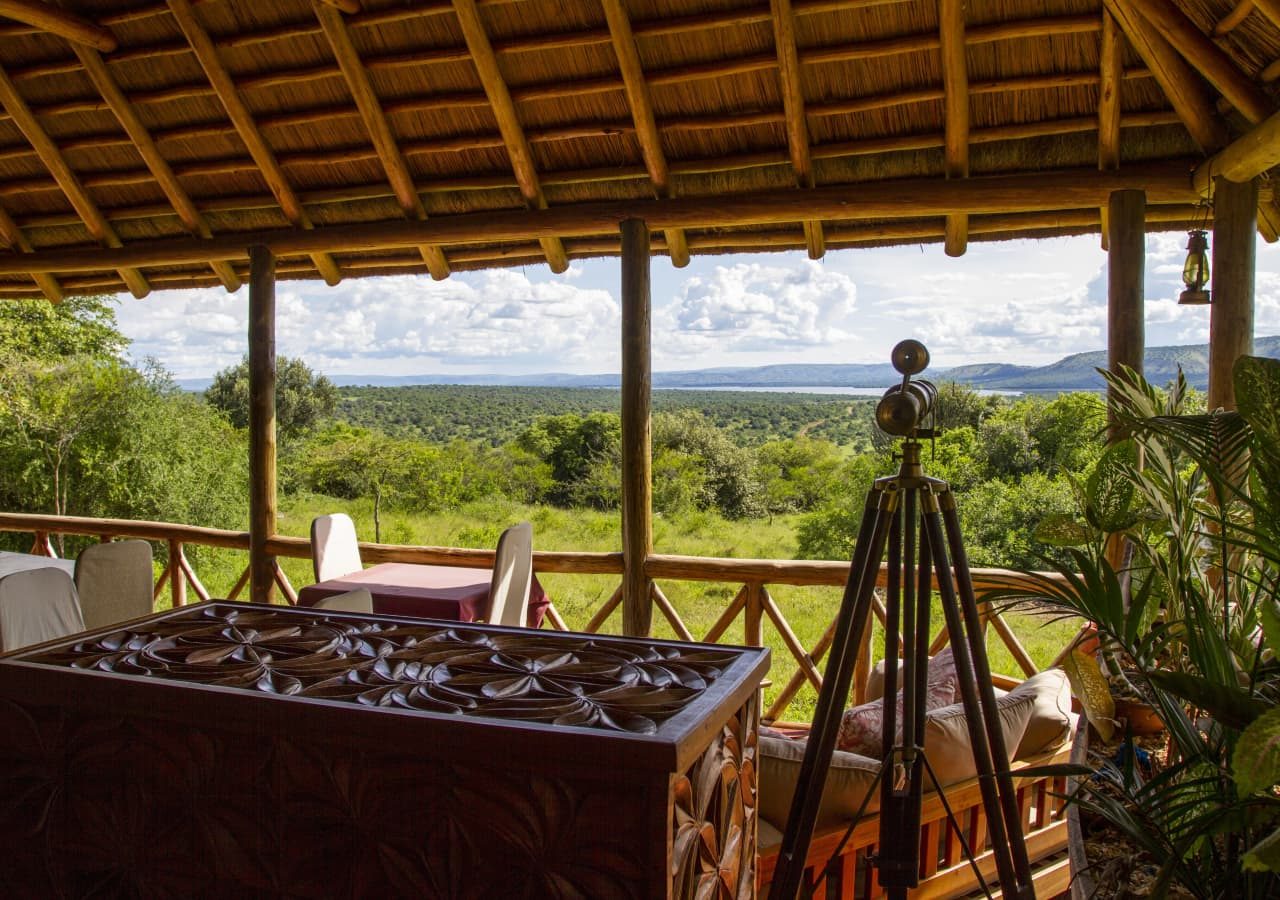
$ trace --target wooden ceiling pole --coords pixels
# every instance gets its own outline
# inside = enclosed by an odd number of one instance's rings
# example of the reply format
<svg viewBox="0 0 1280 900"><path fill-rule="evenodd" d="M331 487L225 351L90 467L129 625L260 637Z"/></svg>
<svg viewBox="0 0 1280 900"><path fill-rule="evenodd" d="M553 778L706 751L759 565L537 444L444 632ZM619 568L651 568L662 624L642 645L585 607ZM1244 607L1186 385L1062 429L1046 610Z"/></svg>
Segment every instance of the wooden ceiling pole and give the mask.
<svg viewBox="0 0 1280 900"><path fill-rule="evenodd" d="M1199 76L1185 61L1153 25L1124 0L1104 0L1104 7L1114 18L1130 43L1142 58L1154 76L1190 134L1202 151L1212 154L1227 143L1227 130Z"/></svg>
<svg viewBox="0 0 1280 900"><path fill-rule="evenodd" d="M1207 36L1179 9L1166 0L1115 0L1135 9L1162 33L1190 66L1202 75L1252 124L1257 124L1277 109L1275 105L1259 87L1237 67L1230 57Z"/></svg>
<svg viewBox="0 0 1280 900"><path fill-rule="evenodd" d="M790 0L770 0L772 24L778 62L784 107L788 146L794 172L801 188L810 189L815 187L798 51L795 33L795 14ZM803 225L808 255L810 259L820 259L825 253L825 240L822 223L817 220L805 220Z"/></svg>
<svg viewBox="0 0 1280 900"><path fill-rule="evenodd" d="M118 248L123 245L113 228L90 197L54 142L44 130L2 67L0 67L0 102L29 142L93 237L110 248ZM150 286L140 272L130 266L119 269L120 276L133 295L140 299L150 293Z"/></svg>
<svg viewBox="0 0 1280 900"><path fill-rule="evenodd" d="M1240 0L1232 10L1215 24L1213 35L1220 37L1228 34L1241 24L1254 9L1254 0Z"/></svg>
<svg viewBox="0 0 1280 900"><path fill-rule="evenodd" d="M1120 164L1121 89L1123 76L1123 39L1114 18L1104 9L1102 13L1099 95L1098 132L1099 170L1106 171L1118 169ZM1109 249L1109 204L1100 208L1102 248Z"/></svg>
<svg viewBox="0 0 1280 900"><path fill-rule="evenodd" d="M12 251L29 255L33 252L33 248L19 227L4 209L0 207L0 238ZM57 279L46 273L34 273L29 273L48 301L56 303L63 299L63 291Z"/></svg>
<svg viewBox="0 0 1280 900"><path fill-rule="evenodd" d="M316 4L315 12L336 59L399 204L407 218L421 221L427 218L426 210L414 185L412 175L357 51L341 13L331 6ZM424 245L419 250L431 276L438 281L449 276L449 264L441 248Z"/></svg>
<svg viewBox="0 0 1280 900"><path fill-rule="evenodd" d="M612 43L619 65L641 152L656 194L660 198L671 196L669 170L655 118L649 91L635 42L629 17L621 0L601 0L608 23ZM679 268L689 265L689 251L683 230L673 229L665 234L669 256L673 265Z"/></svg>
<svg viewBox="0 0 1280 900"><path fill-rule="evenodd" d="M535 209L546 209L547 205L534 163L532 152L520 122L509 90L499 68L492 46L481 22L475 0L453 0L454 9L477 72L489 101L507 150L517 182L527 203ZM563 273L568 267L568 259L559 236L541 237L540 242L552 272Z"/></svg>
<svg viewBox="0 0 1280 900"><path fill-rule="evenodd" d="M504 243L564 235L579 236L613 235L624 218L641 218L660 231L674 226L686 229L793 223L808 216L832 221L941 217L960 207L972 214L1033 212L1101 206L1114 190L1145 189L1149 204L1194 204L1197 197L1187 177L1188 160L1175 160L1114 172L1072 170L1020 175L985 176L939 182L935 177L859 183L800 192L791 189L740 195L587 203L536 210L500 210L435 217L424 222L394 221L335 226L315 230L289 229L216 236L213 240L175 239L138 243L116 250L45 250L22 260L0 254L0 276L34 270L56 273L94 271L126 265L175 265L206 262L212 258L243 260L250 244L262 243L281 256L345 249L349 252L415 246L424 242L439 244Z"/></svg>
<svg viewBox="0 0 1280 900"><path fill-rule="evenodd" d="M311 221L242 100L234 82L218 56L215 46L196 16L189 0L167 0L169 10L190 44L215 93L228 115L258 168L262 177L277 200L286 218L293 224L303 229L313 228ZM341 281L341 274L335 262L327 252L312 254L313 263L327 284L334 285Z"/></svg>
<svg viewBox="0 0 1280 900"><path fill-rule="evenodd" d="M964 0L940 0L939 8L941 52L945 97L945 166L947 178L966 178L969 173L969 98L965 43ZM945 254L954 257L963 255L967 246L968 213L950 212L946 218Z"/></svg>
<svg viewBox="0 0 1280 900"><path fill-rule="evenodd" d="M1268 19L1277 27L1280 28L1280 0L1254 0L1254 6Z"/></svg>
<svg viewBox="0 0 1280 900"><path fill-rule="evenodd" d="M77 15L37 0L0 0L0 17L9 18L62 37L75 44L92 47L103 52L111 52L119 46L114 36L108 29Z"/></svg>
<svg viewBox="0 0 1280 900"><path fill-rule="evenodd" d="M158 149L152 137L123 93L98 52L90 47L72 46L85 71L118 120L164 193L186 229L201 238L210 239L212 235L209 225L177 178L170 166ZM224 260L209 263L228 292L236 292L242 283L231 265Z"/></svg>

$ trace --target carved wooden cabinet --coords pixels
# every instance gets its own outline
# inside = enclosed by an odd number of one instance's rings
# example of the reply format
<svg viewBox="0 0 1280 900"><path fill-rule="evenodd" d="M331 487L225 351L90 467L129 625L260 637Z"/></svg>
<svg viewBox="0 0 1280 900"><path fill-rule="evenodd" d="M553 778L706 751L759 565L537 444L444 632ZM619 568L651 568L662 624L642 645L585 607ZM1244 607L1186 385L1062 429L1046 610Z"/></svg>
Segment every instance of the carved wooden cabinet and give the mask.
<svg viewBox="0 0 1280 900"><path fill-rule="evenodd" d="M0 840L6 848L0 879L2 896L551 897L572 898L753 897L755 879L757 686L769 662L766 650L450 624L420 620L217 602L182 609L0 658Z"/></svg>

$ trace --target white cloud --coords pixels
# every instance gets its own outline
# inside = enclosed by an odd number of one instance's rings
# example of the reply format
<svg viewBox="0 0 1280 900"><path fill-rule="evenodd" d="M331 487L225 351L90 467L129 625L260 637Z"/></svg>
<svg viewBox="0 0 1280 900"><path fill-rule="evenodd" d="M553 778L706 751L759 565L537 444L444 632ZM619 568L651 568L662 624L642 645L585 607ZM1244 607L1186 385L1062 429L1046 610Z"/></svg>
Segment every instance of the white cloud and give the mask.
<svg viewBox="0 0 1280 900"><path fill-rule="evenodd" d="M753 262L717 267L705 275L687 277L676 300L656 311L653 318L655 352L664 358L691 358L708 353L749 353L770 352L783 356L817 348L829 348L849 338L858 289L851 277L808 260L791 265L769 265Z"/></svg>
<svg viewBox="0 0 1280 900"><path fill-rule="evenodd" d="M1095 237L972 244L963 258L949 259L937 245L832 252L817 263L799 253L695 258L686 269L676 269L659 256L653 262L653 350L656 369L797 362L879 362L905 336L926 341L938 366L987 361L1046 363L1071 353L1106 347L1106 256ZM437 373L618 372L619 366L620 279L617 260L583 260L558 277L543 267L456 274L443 283L420 277L349 279L333 289L319 283L281 282L277 287L278 349L330 374ZM179 376L206 376L238 361L247 349L247 290L231 295L215 289L157 292L143 302L121 297L119 320L137 358L153 354ZM1177 306L1186 236L1178 233L1148 236L1146 283L1147 344L1201 343L1207 339L1209 308ZM1258 244L1256 334L1280 334L1280 245Z"/></svg>

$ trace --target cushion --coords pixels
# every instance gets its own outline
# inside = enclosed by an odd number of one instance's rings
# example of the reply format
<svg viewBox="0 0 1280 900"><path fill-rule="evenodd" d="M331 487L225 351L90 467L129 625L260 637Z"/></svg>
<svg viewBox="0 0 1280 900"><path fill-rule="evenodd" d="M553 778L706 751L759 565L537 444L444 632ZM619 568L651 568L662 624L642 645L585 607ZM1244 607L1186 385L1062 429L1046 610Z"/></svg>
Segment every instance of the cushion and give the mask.
<svg viewBox="0 0 1280 900"><path fill-rule="evenodd" d="M780 830L784 829L796 788L806 745L805 741L761 737L759 744L759 811L761 818ZM878 760L850 753L835 751L832 757L818 811L816 826L824 826L851 819L855 815L876 779L881 764ZM867 807L868 813L879 809L879 791L874 791Z"/></svg>
<svg viewBox="0 0 1280 900"><path fill-rule="evenodd" d="M958 703L931 712L927 715L924 742L925 754L939 784L943 787L975 777L977 773L963 705ZM1036 698L1030 691L1016 696L1011 693L998 698L996 704L1007 749L1019 747L1032 716ZM934 786L926 773L925 780L926 791Z"/></svg>
<svg viewBox="0 0 1280 900"><path fill-rule="evenodd" d="M836 743L837 749L879 759L884 756L883 739L884 702L882 697L858 706L847 709L842 717ZM930 682L925 700L926 712L952 704L955 691L954 678ZM897 693L897 708L895 737L900 739L902 732L903 691Z"/></svg>
<svg viewBox="0 0 1280 900"><path fill-rule="evenodd" d="M1009 691L1008 696L1031 696L1033 700L1032 713L1024 734L1015 753L1015 759L1023 759L1062 744L1069 736L1072 728L1071 687L1065 671L1059 668L1046 670L1030 677Z"/></svg>
<svg viewBox="0 0 1280 900"><path fill-rule="evenodd" d="M956 689L949 703L960 702L955 660L952 652L952 648L949 644L929 660L927 681L931 684L951 678L956 685ZM883 697L886 662L882 659L874 666L869 674L866 689L866 697L868 701ZM900 662L899 673L899 681L902 677L901 662Z"/></svg>

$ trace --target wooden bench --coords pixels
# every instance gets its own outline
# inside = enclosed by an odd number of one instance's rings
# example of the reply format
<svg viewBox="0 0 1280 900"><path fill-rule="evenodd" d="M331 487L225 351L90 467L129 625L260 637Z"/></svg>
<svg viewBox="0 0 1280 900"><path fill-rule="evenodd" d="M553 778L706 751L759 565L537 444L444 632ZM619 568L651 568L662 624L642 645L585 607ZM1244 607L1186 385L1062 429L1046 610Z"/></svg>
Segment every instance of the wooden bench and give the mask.
<svg viewBox="0 0 1280 900"><path fill-rule="evenodd" d="M1070 873L1067 858L1067 825L1064 812L1066 777L1017 777L1018 770L1073 761L1070 739L1057 749L1015 763L1013 769L1024 837L1032 865L1037 898L1050 898L1069 890ZM920 885L908 894L914 900L943 900L981 893L981 888L936 792L925 796L922 811ZM879 814L863 815L813 897L866 900L884 895L866 856L875 850L879 834ZM978 783L976 778L945 788L946 797L994 897L1001 895L994 881L995 863L990 851ZM815 832L808 852L805 879L811 884L825 868L845 834L848 822ZM760 820L757 878L760 897L766 897L772 881L782 838L776 827Z"/></svg>

